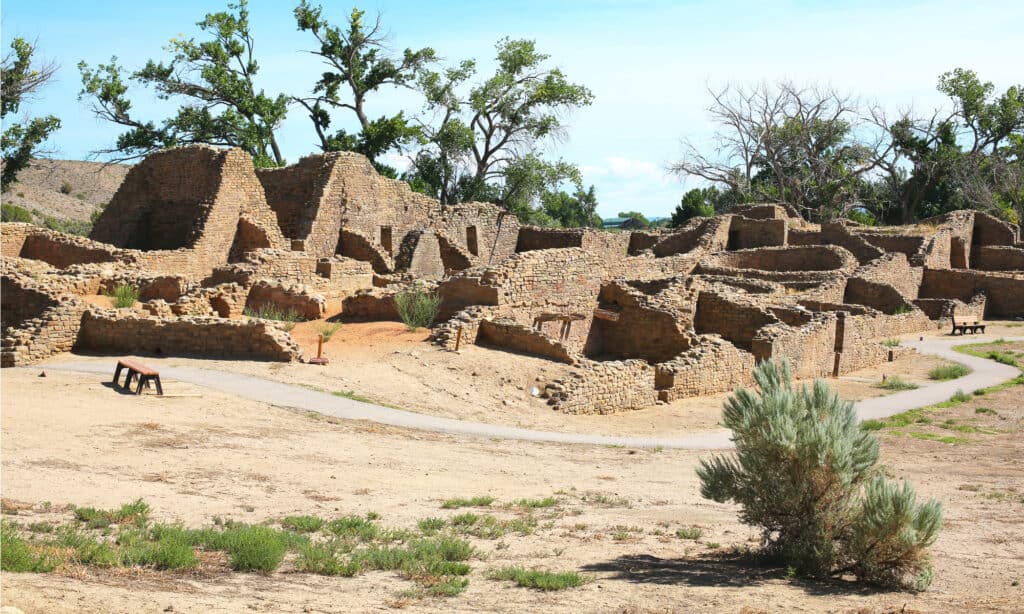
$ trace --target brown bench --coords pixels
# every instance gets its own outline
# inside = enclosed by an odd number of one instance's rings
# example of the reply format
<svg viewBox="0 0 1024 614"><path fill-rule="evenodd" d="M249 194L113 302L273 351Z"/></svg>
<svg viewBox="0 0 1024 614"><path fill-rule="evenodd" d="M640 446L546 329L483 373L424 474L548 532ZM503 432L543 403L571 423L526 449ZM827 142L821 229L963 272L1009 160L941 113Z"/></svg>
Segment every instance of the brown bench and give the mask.
<svg viewBox="0 0 1024 614"><path fill-rule="evenodd" d="M118 361L113 378L113 384L118 386L118 381L122 370L127 368L127 375L124 384L124 388L130 391L131 382L133 378L137 378L138 383L136 391L136 395L141 395L143 388L148 385L151 381L155 384L158 395L163 395L159 373L155 370L138 362L126 359L122 359Z"/></svg>
<svg viewBox="0 0 1024 614"><path fill-rule="evenodd" d="M973 315L966 315L958 316L953 313L952 322L952 335L963 335L967 330L973 334L979 331L984 334L986 325L981 323L978 317Z"/></svg>

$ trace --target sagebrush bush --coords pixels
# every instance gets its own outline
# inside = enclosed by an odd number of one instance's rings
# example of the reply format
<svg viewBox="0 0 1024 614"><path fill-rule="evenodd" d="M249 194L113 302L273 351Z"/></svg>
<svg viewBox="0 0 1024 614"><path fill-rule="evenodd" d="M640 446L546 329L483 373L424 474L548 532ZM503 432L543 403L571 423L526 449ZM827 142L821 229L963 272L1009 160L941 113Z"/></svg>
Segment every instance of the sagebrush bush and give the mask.
<svg viewBox="0 0 1024 614"><path fill-rule="evenodd" d="M420 327L428 328L432 325L438 314L441 302L441 297L429 293L419 285L415 285L400 292L394 298L399 317L409 330L415 330Z"/></svg>
<svg viewBox="0 0 1024 614"><path fill-rule="evenodd" d="M926 548L934 542L942 524L941 504L934 499L917 506L915 491L909 483L895 484L885 478L878 464L879 444L872 432L860 429L852 403L843 400L823 381L817 379L812 387L794 388L788 363L763 362L752 373L761 393L740 388L724 403L723 424L733 432L736 454L702 460L698 469L702 496L720 502L733 501L741 506L740 517L744 523L761 528L764 552L805 576L819 577L852 573L862 580L889 586L924 588L931 582L932 573Z"/></svg>

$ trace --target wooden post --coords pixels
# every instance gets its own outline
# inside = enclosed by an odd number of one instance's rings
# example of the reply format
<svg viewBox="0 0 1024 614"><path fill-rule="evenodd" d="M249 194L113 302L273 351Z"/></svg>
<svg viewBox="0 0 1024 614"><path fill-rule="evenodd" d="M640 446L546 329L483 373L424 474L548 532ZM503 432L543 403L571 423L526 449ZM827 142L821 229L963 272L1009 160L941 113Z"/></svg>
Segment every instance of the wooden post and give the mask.
<svg viewBox="0 0 1024 614"><path fill-rule="evenodd" d="M323 334L321 333L318 338L318 346L317 359L322 358L322 354L324 338Z"/></svg>
<svg viewBox="0 0 1024 614"><path fill-rule="evenodd" d="M457 330L456 342L454 351L458 352L460 347L462 334L464 328L460 325Z"/></svg>

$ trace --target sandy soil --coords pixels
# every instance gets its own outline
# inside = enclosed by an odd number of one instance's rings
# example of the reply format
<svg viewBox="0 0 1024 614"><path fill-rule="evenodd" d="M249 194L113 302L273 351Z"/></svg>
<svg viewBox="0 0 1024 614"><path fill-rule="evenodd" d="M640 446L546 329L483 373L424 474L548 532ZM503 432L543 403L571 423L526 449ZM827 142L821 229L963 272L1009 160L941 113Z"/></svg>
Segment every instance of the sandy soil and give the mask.
<svg viewBox="0 0 1024 614"><path fill-rule="evenodd" d="M938 580L925 594L878 592L844 583L810 583L786 580L784 570L756 567L727 553L734 547L753 545L754 531L738 523L735 508L701 499L694 471L700 453L482 440L408 432L359 423L329 421L307 414L249 402L179 383L169 397L120 395L97 376L54 372L42 379L35 368L2 371L2 483L6 509L21 508L12 518L20 522L69 520L63 504L114 507L140 496L153 506L155 521L207 524L216 515L255 523L301 512L329 517L377 511L388 526L413 527L418 518L458 514L439 508L443 498L489 494L501 501L558 494L560 505L542 515L535 535L472 540L479 551L466 593L448 600L403 598L411 583L390 572L372 572L352 578L330 578L279 571L266 576L224 571L196 574L79 570L50 574L3 574L3 603L31 612L112 611L232 612L237 611L296 612L379 611L401 606L413 611L663 612L668 611L900 611L1009 611L1018 607L1024 594L1011 584L1024 576L1024 518L1020 387L936 413L934 425L949 419L985 428L985 433L962 434L965 444L920 440L911 432L952 432L935 425L882 436L884 459L895 475L913 478L921 495L939 497L946 505L947 525L934 549ZM485 578L487 570L511 564L582 571L593 579L583 587L548 595ZM698 543L674 537L676 527L700 525L705 534ZM588 491L620 500L618 508L581 500ZM996 413L974 413L982 405Z"/></svg>

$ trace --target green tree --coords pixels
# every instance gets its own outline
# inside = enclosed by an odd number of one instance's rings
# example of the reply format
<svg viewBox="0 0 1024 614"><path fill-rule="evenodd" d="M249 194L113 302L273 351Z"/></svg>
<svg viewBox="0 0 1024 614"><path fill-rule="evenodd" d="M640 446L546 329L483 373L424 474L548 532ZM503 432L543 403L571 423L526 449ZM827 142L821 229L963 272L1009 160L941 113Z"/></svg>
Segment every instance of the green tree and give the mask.
<svg viewBox="0 0 1024 614"><path fill-rule="evenodd" d="M11 44L11 50L3 57L0 75L2 98L0 117L3 123L2 144L2 172L0 176L0 188L5 190L16 178L17 174L41 153L40 146L62 124L55 115L36 118L26 118L20 121L13 121L11 117L21 110L22 103L36 95L40 89L50 81L57 68L55 64L32 65L34 46L21 38L14 38Z"/></svg>
<svg viewBox="0 0 1024 614"><path fill-rule="evenodd" d="M367 156L382 173L395 177L395 170L379 162L378 158L386 152L406 146L419 136L419 129L401 113L370 120L366 108L366 97L386 87L411 87L415 85L417 74L437 59L433 49L405 50L401 58L390 57L387 52L380 17L369 28L364 20L365 12L353 7L344 29L331 25L322 15L322 6L314 6L303 0L293 11L299 30L311 33L319 44L319 49L310 52L322 58L329 68L314 86L312 98L295 98L308 112L323 151L356 151ZM332 120L329 110L344 109L353 112L359 124L359 132L354 134L340 128L330 134Z"/></svg>
<svg viewBox="0 0 1024 614"><path fill-rule="evenodd" d="M550 56L538 52L534 41L503 38L497 44L497 67L494 74L464 94L460 93L476 71L475 62L467 61L441 72L425 72L420 79L420 87L427 100L427 109L437 122L425 127L423 148L414 158L414 167L407 179L422 190L448 203L476 200L494 200L524 215L524 202L530 201L530 207L537 207L536 199L546 190L532 189L541 185L552 186L552 177L570 180L579 172L568 170L568 163L546 161L538 154L541 143L564 136L565 128L560 116L591 103L594 95L585 86L570 82L561 70L544 66Z"/></svg>
<svg viewBox="0 0 1024 614"><path fill-rule="evenodd" d="M681 227L694 217L709 217L728 211L733 205L743 202L743 196L733 190L721 190L714 186L704 188L695 188L686 192L673 212L669 225L673 227Z"/></svg>
<svg viewBox="0 0 1024 614"><path fill-rule="evenodd" d="M254 83L260 68L254 56L255 43L250 28L247 0L227 4L229 11L208 14L197 25L210 39L200 42L172 38L166 50L174 56L168 63L149 60L143 68L129 75L128 80L153 88L160 99L183 99L184 103L174 116L158 122L144 121L132 116L127 82L115 56L108 64L91 68L84 61L78 65L83 79L79 100L88 99L94 112L98 117L129 129L117 137L116 146L98 153L116 153L123 160L141 157L160 148L199 143L240 147L252 155L257 166L279 166L285 164L275 134L287 113L289 98L283 94L268 95Z"/></svg>
<svg viewBox="0 0 1024 614"><path fill-rule="evenodd" d="M585 191L578 188L573 195L561 190L547 192L541 196L541 210L561 227L588 227L601 228L601 217L595 212L598 204L594 186L592 185Z"/></svg>
<svg viewBox="0 0 1024 614"><path fill-rule="evenodd" d="M723 424L732 431L736 454L702 460L697 472L701 482L701 495L719 502L739 503L741 522L761 528L765 552L806 576L819 577L852 573L862 580L889 586L927 587L933 577L927 553L942 525L941 503L933 499L917 506L914 488L906 481L901 486L887 481L879 464L879 443L872 433L861 429L851 402L843 401L820 379L810 387L794 388L788 363L762 362L753 372L760 393L740 388L724 403Z"/></svg>

